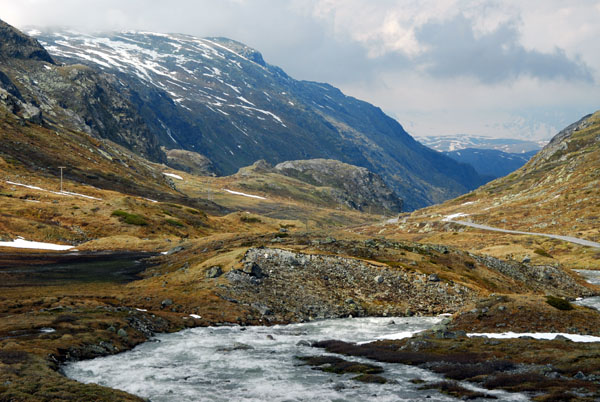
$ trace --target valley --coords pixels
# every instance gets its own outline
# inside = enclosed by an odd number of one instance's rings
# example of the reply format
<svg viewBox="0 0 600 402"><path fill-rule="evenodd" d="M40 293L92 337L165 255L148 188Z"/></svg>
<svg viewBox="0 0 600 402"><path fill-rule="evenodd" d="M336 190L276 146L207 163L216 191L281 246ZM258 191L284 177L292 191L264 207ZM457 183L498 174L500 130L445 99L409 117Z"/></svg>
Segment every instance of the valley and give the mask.
<svg viewBox="0 0 600 402"><path fill-rule="evenodd" d="M258 51L228 39L137 32L93 36L62 32L31 32L39 41L0 21L0 369L0 400L168 400L175 393L193 400L197 392L210 392L213 398L283 398L281 389L292 383L301 397L358 400L380 393L391 401L401 393L433 400L473 399L594 401L600 398L599 311L584 304L600 294L600 288L581 274L580 270L597 270L600 257L599 209L600 111L589 115L558 133L542 150L515 172L487 183L475 170L421 145L377 107L348 96L326 84L294 80L277 67L266 63ZM138 382L118 385L128 354L137 355L143 367ZM111 379L97 385L86 369L87 359L105 356ZM243 387L265 386L266 392L251 395L227 376L232 361L249 369L240 374ZM207 340L193 369L179 367L199 339ZM141 353L167 345L166 359L149 358ZM292 379L300 371L306 382L297 383L273 376L279 371ZM144 378L152 379L153 397L145 393ZM495 339L510 332L523 335L513 339Z"/></svg>

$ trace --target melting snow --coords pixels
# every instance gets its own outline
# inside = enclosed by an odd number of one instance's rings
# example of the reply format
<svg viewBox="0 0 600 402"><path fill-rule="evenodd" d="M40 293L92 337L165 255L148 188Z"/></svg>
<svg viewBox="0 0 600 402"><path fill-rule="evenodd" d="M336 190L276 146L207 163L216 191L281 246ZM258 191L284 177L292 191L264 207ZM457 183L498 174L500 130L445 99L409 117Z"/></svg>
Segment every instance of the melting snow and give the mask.
<svg viewBox="0 0 600 402"><path fill-rule="evenodd" d="M231 194L239 195L252 198L261 199L265 200L266 198L261 196L248 194L231 190L225 189L223 190Z"/></svg>
<svg viewBox="0 0 600 402"><path fill-rule="evenodd" d="M59 245L50 243L36 242L32 241L28 241L20 237L15 240L11 242L0 242L0 246L4 247L19 248L31 249L52 250L68 250L73 248L75 246L63 245Z"/></svg>

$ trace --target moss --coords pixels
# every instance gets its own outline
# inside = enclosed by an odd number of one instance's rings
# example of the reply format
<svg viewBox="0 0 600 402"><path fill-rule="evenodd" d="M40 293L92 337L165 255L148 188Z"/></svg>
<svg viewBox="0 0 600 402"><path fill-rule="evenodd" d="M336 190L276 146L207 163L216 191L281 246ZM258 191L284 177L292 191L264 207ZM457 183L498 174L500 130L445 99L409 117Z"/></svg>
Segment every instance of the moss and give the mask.
<svg viewBox="0 0 600 402"><path fill-rule="evenodd" d="M562 298L557 297L553 296L547 296L546 299L546 303L560 310L565 310L563 311L572 310L574 308L570 302Z"/></svg>

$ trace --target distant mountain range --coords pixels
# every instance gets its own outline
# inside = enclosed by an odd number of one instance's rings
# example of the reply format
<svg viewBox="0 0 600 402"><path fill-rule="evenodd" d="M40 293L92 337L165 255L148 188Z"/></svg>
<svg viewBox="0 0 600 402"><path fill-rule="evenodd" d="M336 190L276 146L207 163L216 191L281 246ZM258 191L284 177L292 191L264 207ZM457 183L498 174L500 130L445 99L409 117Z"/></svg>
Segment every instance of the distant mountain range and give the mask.
<svg viewBox="0 0 600 402"><path fill-rule="evenodd" d="M414 137L421 143L435 150L442 152L450 152L468 148L479 149L491 149L513 154L540 150L549 141L534 141L505 138L492 138L481 136L475 136L463 134L458 135L436 136L430 136Z"/></svg>
<svg viewBox="0 0 600 402"><path fill-rule="evenodd" d="M485 181L473 168L427 148L408 135L399 123L374 106L346 95L328 84L294 80L282 70L265 62L259 52L240 43L224 38L198 38L185 35L135 32L86 35L69 32L28 31L45 47L3 23L0 38L5 43L27 42L36 63L7 63L3 88L17 88L23 104L36 107L39 120L86 132L98 138L110 139L153 161L166 163L223 174L230 174L261 159L273 164L294 160L331 159L366 168L379 175L404 201L404 208L410 210L452 198L477 187ZM190 152L201 154L196 158Z"/></svg>

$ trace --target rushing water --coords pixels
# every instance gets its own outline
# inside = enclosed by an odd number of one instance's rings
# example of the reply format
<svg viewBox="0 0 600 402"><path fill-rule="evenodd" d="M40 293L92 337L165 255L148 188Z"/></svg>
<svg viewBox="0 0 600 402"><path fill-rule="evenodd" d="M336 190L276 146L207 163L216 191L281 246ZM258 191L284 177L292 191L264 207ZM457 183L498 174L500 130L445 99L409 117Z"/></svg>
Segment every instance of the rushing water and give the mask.
<svg viewBox="0 0 600 402"><path fill-rule="evenodd" d="M600 285L600 271L592 270L575 270L580 274L590 283L596 285ZM580 305L594 308L600 311L600 295L595 297L591 297L585 298L576 302L576 304Z"/></svg>
<svg viewBox="0 0 600 402"><path fill-rule="evenodd" d="M386 369L382 375L397 382L392 384L362 384L351 379L354 375L338 375L311 369L294 357L325 354L323 350L307 346L306 342L329 339L340 339L352 342L362 342L426 329L440 321L438 317L411 317L407 318L363 318L328 320L271 327L212 327L191 329L172 334L162 334L130 351L121 354L68 364L62 368L67 376L86 383L92 382L120 389L156 401L266 401L362 401L366 400L389 401L413 401L417 400L448 401L456 400L433 390L422 390L408 380L418 378L428 381L442 380L440 376L420 368L399 364L383 364L357 358L344 357L349 360L357 360L381 365ZM501 400L524 400L521 396L501 393Z"/></svg>

